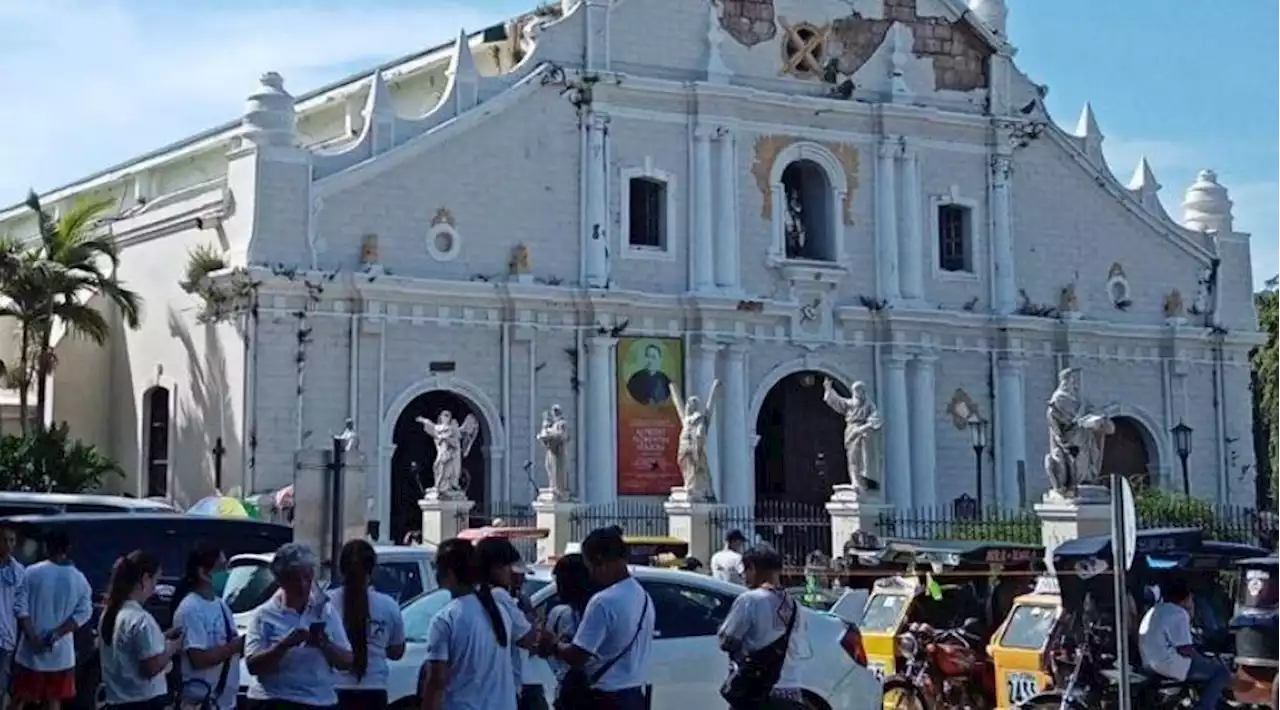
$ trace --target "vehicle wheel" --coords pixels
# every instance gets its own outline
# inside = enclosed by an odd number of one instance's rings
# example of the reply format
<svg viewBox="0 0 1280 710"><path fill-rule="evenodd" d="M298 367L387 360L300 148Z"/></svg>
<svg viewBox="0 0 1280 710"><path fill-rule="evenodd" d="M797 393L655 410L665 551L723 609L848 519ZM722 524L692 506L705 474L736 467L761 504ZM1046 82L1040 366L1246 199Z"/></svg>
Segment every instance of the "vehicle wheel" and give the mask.
<svg viewBox="0 0 1280 710"><path fill-rule="evenodd" d="M882 704L883 710L930 710L930 706L921 690L904 679L899 678L886 681L883 687Z"/></svg>
<svg viewBox="0 0 1280 710"><path fill-rule="evenodd" d="M803 691L803 703L806 710L831 710L829 704L819 696L809 691Z"/></svg>

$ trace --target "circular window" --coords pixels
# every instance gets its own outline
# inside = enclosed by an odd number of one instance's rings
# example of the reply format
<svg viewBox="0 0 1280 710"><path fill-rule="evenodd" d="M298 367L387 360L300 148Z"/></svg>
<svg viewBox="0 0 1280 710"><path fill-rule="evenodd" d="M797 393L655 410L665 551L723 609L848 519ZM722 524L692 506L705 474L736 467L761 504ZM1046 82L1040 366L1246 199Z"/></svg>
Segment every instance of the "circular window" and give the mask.
<svg viewBox="0 0 1280 710"><path fill-rule="evenodd" d="M459 250L459 237L450 225L446 223L441 223L432 226L426 240L427 249L431 256L438 261L450 261L457 257Z"/></svg>
<svg viewBox="0 0 1280 710"><path fill-rule="evenodd" d="M800 76L810 76L822 74L825 54L826 33L819 28L807 23L800 23L787 28L787 37L783 43L784 61L784 72Z"/></svg>

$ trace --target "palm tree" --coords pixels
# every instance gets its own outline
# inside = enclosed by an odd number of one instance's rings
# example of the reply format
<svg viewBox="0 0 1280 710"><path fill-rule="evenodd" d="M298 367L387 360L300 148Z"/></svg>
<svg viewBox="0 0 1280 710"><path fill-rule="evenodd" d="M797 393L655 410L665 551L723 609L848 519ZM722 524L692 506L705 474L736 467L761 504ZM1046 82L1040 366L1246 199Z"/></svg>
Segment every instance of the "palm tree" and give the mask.
<svg viewBox="0 0 1280 710"><path fill-rule="evenodd" d="M99 345L106 343L109 327L102 311L87 304L94 295L101 296L104 302L118 309L125 324L132 330L140 326L141 297L118 280L119 250L111 237L99 229L103 216L114 205L113 201L104 199L80 200L56 221L44 209L33 190L24 204L37 214L39 238L6 261L4 244L0 242L0 290L7 303L0 305L0 315L17 319L21 329L21 343L19 372L20 406L24 431L30 419L27 411L26 396L32 383L36 386L36 406L39 427L43 428L48 392L48 379L57 364L53 346L53 329L59 322L72 333L92 340Z"/></svg>

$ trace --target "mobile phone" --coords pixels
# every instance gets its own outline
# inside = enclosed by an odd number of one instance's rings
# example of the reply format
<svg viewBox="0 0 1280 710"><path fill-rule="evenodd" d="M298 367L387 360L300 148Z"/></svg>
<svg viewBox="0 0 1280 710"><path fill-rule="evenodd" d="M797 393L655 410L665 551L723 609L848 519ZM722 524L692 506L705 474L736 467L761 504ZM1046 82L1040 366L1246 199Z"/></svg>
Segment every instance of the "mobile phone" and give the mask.
<svg viewBox="0 0 1280 710"><path fill-rule="evenodd" d="M311 623L308 631L313 635L320 635L324 633L326 625L323 621Z"/></svg>

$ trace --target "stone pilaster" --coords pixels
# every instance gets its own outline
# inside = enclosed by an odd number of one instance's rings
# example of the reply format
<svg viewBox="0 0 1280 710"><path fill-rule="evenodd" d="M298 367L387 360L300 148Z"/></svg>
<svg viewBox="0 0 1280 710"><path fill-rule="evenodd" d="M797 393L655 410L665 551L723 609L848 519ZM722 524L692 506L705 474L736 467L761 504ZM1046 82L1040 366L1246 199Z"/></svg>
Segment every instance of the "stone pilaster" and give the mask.
<svg viewBox="0 0 1280 710"><path fill-rule="evenodd" d="M882 369L884 380L883 395L885 399L883 413L884 467L882 484L887 502L898 507L910 507L913 503L913 482L911 476L911 450L910 415L906 374L906 357L895 352L884 359Z"/></svg>
<svg viewBox="0 0 1280 710"><path fill-rule="evenodd" d="M721 501L728 505L745 506L754 503L754 468L751 454L752 446L748 440L747 395L746 367L745 362L747 345L735 342L726 348L724 376L724 400L716 416L721 419L723 426L721 473L723 479Z"/></svg>
<svg viewBox="0 0 1280 710"><path fill-rule="evenodd" d="M920 188L919 153L915 146L908 145L902 154L902 172L900 258L899 268L902 298L907 302L922 303L924 298L924 267L925 259L924 236L922 231Z"/></svg>
<svg viewBox="0 0 1280 710"><path fill-rule="evenodd" d="M719 139L718 166L716 181L718 192L716 203L715 252L715 284L721 289L731 293L740 292L740 250L738 246L735 136L730 129L722 128L717 134Z"/></svg>
<svg viewBox="0 0 1280 710"><path fill-rule="evenodd" d="M897 147L895 143L886 140L879 145L875 175L875 216L878 265L878 283L880 298L893 302L899 299L900 294L897 221L896 210L895 167Z"/></svg>
<svg viewBox="0 0 1280 710"><path fill-rule="evenodd" d="M935 364L938 358L931 354L920 354L912 360L909 375L909 384L911 419L911 474L914 485L914 505L932 508L936 503L936 419L939 413L936 400Z"/></svg>
<svg viewBox="0 0 1280 710"><path fill-rule="evenodd" d="M608 170L607 165L606 141L608 130L608 116L592 113L582 125L587 132L588 153L586 182L587 220L584 226L583 245L586 254L584 281L587 286L593 288L606 288L609 283L609 219L607 191Z"/></svg>
<svg viewBox="0 0 1280 710"><path fill-rule="evenodd" d="M692 240L692 292L705 292L713 290L715 283L713 216L715 197L712 180L712 154L711 145L714 129L700 125L694 132L694 180L692 185L694 225Z"/></svg>
<svg viewBox="0 0 1280 710"><path fill-rule="evenodd" d="M995 430L998 463L996 489L1000 505L1007 509L1021 508L1024 504L1018 478L1018 462L1026 464L1025 428L1027 420L1025 413L1025 369L1023 360L1013 359L1000 359L997 364L998 391Z"/></svg>
<svg viewBox="0 0 1280 710"><path fill-rule="evenodd" d="M992 173L990 197L990 210L992 217L992 249L994 264L994 290L995 300L994 309L996 313L1006 315L1015 312L1017 294L1012 230L1011 199L1012 156L1004 154L998 154L992 157L991 167Z"/></svg>
<svg viewBox="0 0 1280 710"><path fill-rule="evenodd" d="M615 383L614 372L617 338L602 336L589 337L587 347L585 411L586 451L587 466L584 478L586 485L584 499L591 503L605 503L615 500L617 496L616 456L615 451L616 430L615 415L612 406Z"/></svg>

